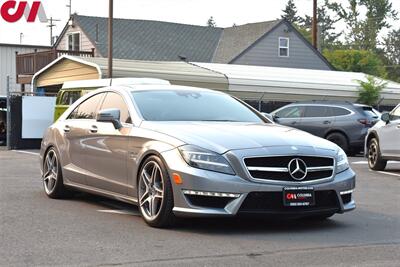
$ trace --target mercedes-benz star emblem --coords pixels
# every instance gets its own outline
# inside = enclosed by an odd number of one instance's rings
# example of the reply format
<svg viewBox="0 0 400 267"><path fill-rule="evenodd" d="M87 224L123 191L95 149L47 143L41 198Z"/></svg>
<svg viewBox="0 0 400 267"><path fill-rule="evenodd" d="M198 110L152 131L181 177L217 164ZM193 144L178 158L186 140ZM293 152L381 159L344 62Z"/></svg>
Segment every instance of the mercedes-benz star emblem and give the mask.
<svg viewBox="0 0 400 267"><path fill-rule="evenodd" d="M289 162L288 167L289 173L293 179L300 181L304 179L307 175L307 166L303 160L299 158L294 158L296 159L293 159Z"/></svg>

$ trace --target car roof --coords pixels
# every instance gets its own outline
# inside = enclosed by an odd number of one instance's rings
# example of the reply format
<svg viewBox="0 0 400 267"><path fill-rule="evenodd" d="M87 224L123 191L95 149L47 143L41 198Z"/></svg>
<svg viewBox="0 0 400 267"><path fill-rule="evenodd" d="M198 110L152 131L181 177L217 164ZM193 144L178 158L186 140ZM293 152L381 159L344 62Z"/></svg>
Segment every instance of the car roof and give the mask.
<svg viewBox="0 0 400 267"><path fill-rule="evenodd" d="M314 101L300 101L289 104L288 106L291 105L317 105L334 106L353 107L357 105L355 104L347 101L343 101L325 100L316 100Z"/></svg>
<svg viewBox="0 0 400 267"><path fill-rule="evenodd" d="M174 85L157 85L151 84L153 85L127 85L119 87L112 87L110 88L115 89L119 88L123 90L134 92L135 91L158 91L162 90L169 91L167 90L180 91L188 91L205 92L209 92L222 94L224 93L215 90L203 88L186 86Z"/></svg>

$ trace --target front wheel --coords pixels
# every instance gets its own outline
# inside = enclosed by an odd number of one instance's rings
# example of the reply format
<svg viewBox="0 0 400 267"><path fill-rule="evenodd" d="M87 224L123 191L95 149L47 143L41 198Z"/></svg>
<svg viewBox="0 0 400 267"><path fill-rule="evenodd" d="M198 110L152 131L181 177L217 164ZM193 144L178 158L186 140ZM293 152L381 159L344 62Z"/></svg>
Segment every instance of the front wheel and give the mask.
<svg viewBox="0 0 400 267"><path fill-rule="evenodd" d="M172 211L174 205L173 202L173 195L171 182L169 178L168 173L163 163L159 157L155 156L151 156L145 160L139 173L138 190L138 199L139 209L146 223L151 226L160 228L172 225L175 220L175 217Z"/></svg>
<svg viewBox="0 0 400 267"><path fill-rule="evenodd" d="M368 147L368 151L367 156L368 154L368 164L371 170L382 171L386 168L387 162L387 160L384 160L381 155L380 150L378 139L374 138L369 142Z"/></svg>

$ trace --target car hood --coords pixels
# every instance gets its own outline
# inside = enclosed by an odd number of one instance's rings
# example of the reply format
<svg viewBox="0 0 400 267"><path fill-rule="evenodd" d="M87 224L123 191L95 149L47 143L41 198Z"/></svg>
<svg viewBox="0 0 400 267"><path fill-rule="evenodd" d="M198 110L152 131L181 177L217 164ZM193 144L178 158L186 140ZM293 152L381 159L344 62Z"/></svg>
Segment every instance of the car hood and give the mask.
<svg viewBox="0 0 400 267"><path fill-rule="evenodd" d="M168 135L174 137L187 144L194 145L222 154L230 150L235 150L277 146L304 146L335 151L339 148L336 145L326 140L296 129L274 124L263 124L227 122L143 122L141 127Z"/></svg>

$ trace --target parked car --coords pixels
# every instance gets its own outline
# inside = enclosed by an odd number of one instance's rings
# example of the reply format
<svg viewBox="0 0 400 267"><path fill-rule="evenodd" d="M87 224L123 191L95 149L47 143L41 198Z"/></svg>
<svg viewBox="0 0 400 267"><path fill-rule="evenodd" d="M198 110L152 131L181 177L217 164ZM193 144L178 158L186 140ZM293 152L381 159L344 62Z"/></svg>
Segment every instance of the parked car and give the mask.
<svg viewBox="0 0 400 267"><path fill-rule="evenodd" d="M373 127L369 130L365 140L365 149L368 160L369 167L373 170L385 170L388 160L400 160L400 103L392 112L388 113L383 113L380 121Z"/></svg>
<svg viewBox="0 0 400 267"><path fill-rule="evenodd" d="M62 198L71 188L85 191L137 204L144 220L151 226L160 227L170 225L177 216L232 216L246 213L325 219L336 213L342 213L355 209L355 203L352 194L355 184L355 173L350 169L345 152L335 144L301 131L272 123L249 105L229 95L212 90L170 85L142 85L128 84L124 86L113 86L96 90L77 100L46 132L41 145L40 158L44 190L50 198Z"/></svg>
<svg viewBox="0 0 400 267"><path fill-rule="evenodd" d="M312 134L326 139L338 145L348 154L354 154L363 150L365 137L369 128L370 128L379 120L380 116L372 107L366 105L354 104L349 102L327 101L311 101L309 102L296 102L283 107L271 113L271 115L277 123L303 130Z"/></svg>

